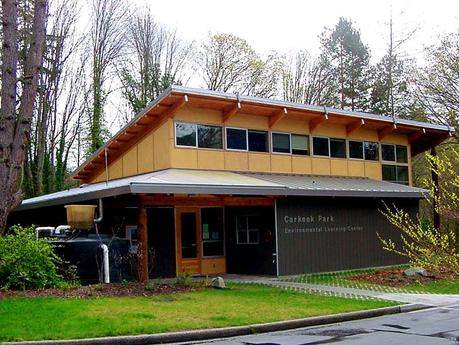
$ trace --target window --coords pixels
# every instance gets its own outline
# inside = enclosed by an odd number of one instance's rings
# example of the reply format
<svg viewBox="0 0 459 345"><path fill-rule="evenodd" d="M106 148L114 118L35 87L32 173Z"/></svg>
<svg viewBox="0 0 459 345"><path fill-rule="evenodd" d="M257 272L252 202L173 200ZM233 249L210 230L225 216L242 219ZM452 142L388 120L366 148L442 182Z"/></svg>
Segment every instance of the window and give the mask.
<svg viewBox="0 0 459 345"><path fill-rule="evenodd" d="M351 139L348 143L349 147L349 158L359 159L363 159L364 158L363 149L363 142L361 141L351 141Z"/></svg>
<svg viewBox="0 0 459 345"><path fill-rule="evenodd" d="M291 148L292 154L303 155L309 155L309 136L305 135L301 135L293 134L291 136Z"/></svg>
<svg viewBox="0 0 459 345"><path fill-rule="evenodd" d="M248 147L249 151L260 152L268 152L268 139L267 132L265 131L252 130L248 130Z"/></svg>
<svg viewBox="0 0 459 345"><path fill-rule="evenodd" d="M176 145L181 146L185 146L196 147L197 142L196 137L196 125L194 124L180 123L176 123Z"/></svg>
<svg viewBox="0 0 459 345"><path fill-rule="evenodd" d="M394 161L395 163L395 145L389 144L381 144L381 159L384 161Z"/></svg>
<svg viewBox="0 0 459 345"><path fill-rule="evenodd" d="M223 219L223 208L201 208L201 229L203 249L203 256L220 256L224 255L224 242Z"/></svg>
<svg viewBox="0 0 459 345"><path fill-rule="evenodd" d="M313 154L319 156L329 156L329 138L315 137L313 137Z"/></svg>
<svg viewBox="0 0 459 345"><path fill-rule="evenodd" d="M237 216L236 221L236 226L237 244L258 244L260 235L259 234L259 224L261 224L260 216L252 215L244 215L240 216Z"/></svg>
<svg viewBox="0 0 459 345"><path fill-rule="evenodd" d="M330 155L331 157L340 158L346 158L346 143L345 139L342 139L330 138Z"/></svg>
<svg viewBox="0 0 459 345"><path fill-rule="evenodd" d="M388 165L384 165L383 164L382 169L383 180L391 182L403 184L407 185L409 182L408 166Z"/></svg>
<svg viewBox="0 0 459 345"><path fill-rule="evenodd" d="M203 148L207 148L222 149L223 146L222 141L222 127L217 126L203 125L197 125L198 143L198 147Z"/></svg>
<svg viewBox="0 0 459 345"><path fill-rule="evenodd" d="M379 146L377 142L364 142L364 154L365 160L377 160L379 159L379 155L378 152L379 150Z"/></svg>
<svg viewBox="0 0 459 345"><path fill-rule="evenodd" d="M227 149L238 150L242 150L246 151L247 149L247 130L245 129L230 128L226 128L226 145Z"/></svg>
<svg viewBox="0 0 459 345"><path fill-rule="evenodd" d="M407 147L402 145L398 145L396 146L396 150L397 162L400 163L407 163L408 161Z"/></svg>
<svg viewBox="0 0 459 345"><path fill-rule="evenodd" d="M272 151L278 153L290 153L290 135L285 133L272 133Z"/></svg>

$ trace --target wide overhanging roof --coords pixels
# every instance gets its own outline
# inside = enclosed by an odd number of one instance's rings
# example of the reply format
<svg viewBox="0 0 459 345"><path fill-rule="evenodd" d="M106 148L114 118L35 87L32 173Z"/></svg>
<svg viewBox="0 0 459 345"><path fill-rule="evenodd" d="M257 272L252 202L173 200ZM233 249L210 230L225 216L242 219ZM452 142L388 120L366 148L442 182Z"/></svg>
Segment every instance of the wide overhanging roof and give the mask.
<svg viewBox="0 0 459 345"><path fill-rule="evenodd" d="M425 190L418 188L360 177L345 177L329 176L282 174L195 170L168 169L160 171L92 184L24 200L18 210L24 210L80 202L102 198L128 194L172 194L176 193L185 194L202 194L252 196L316 196L339 197L366 197L389 198L422 198Z"/></svg>
<svg viewBox="0 0 459 345"><path fill-rule="evenodd" d="M74 172L73 177L84 181L88 181L104 168L106 157L109 164L119 157L153 129L159 126L168 119L173 117L175 112L182 107L188 107L212 109L221 112L224 123L237 114L249 114L268 117L270 127L285 117L308 121L311 134L323 123L331 123L345 126L348 135L360 128L364 128L377 131L380 140L392 133L406 134L410 143L412 156L425 151L439 144L448 138L455 129L447 125L442 125L372 114L277 100L245 96L229 93L177 86L171 86L153 101L131 121L116 134Z"/></svg>

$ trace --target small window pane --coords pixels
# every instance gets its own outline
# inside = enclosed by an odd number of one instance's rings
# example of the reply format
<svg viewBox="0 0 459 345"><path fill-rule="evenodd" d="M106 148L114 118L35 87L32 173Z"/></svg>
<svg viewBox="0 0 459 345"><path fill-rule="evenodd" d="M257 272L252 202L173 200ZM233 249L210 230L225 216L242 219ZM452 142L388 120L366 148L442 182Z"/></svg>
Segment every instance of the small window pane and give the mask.
<svg viewBox="0 0 459 345"><path fill-rule="evenodd" d="M365 160L377 160L379 159L378 148L378 143L374 142L364 142L364 146Z"/></svg>
<svg viewBox="0 0 459 345"><path fill-rule="evenodd" d="M343 139L339 139L331 138L330 141L330 153L331 157L342 158L346 158L346 141Z"/></svg>
<svg viewBox="0 0 459 345"><path fill-rule="evenodd" d="M323 156L329 156L329 139L327 138L313 137L313 151L314 155Z"/></svg>
<svg viewBox="0 0 459 345"><path fill-rule="evenodd" d="M309 136L303 135L298 135L292 134L291 136L292 154L303 155L309 155Z"/></svg>
<svg viewBox="0 0 459 345"><path fill-rule="evenodd" d="M257 230L250 230L249 233L249 238L248 242L252 244L257 244L259 241L259 231Z"/></svg>
<svg viewBox="0 0 459 345"><path fill-rule="evenodd" d="M384 181L396 182L397 178L396 177L396 166L394 165L383 165L382 168L382 176Z"/></svg>
<svg viewBox="0 0 459 345"><path fill-rule="evenodd" d="M248 242L248 234L246 230L244 231L238 231L238 238L237 240L238 244L247 244Z"/></svg>
<svg viewBox="0 0 459 345"><path fill-rule="evenodd" d="M349 156L350 158L359 159L363 159L363 142L357 141L349 141Z"/></svg>
<svg viewBox="0 0 459 345"><path fill-rule="evenodd" d="M395 161L395 145L393 145L381 144L381 153L382 157L381 157L383 161Z"/></svg>
<svg viewBox="0 0 459 345"><path fill-rule="evenodd" d="M397 182L403 184L408 184L409 179L408 176L408 167L406 166L397 166Z"/></svg>
<svg viewBox="0 0 459 345"><path fill-rule="evenodd" d="M267 132L263 131L261 131L249 130L248 133L249 151L260 152L268 152L268 141Z"/></svg>
<svg viewBox="0 0 459 345"><path fill-rule="evenodd" d="M247 131L244 129L227 128L226 130L227 140L227 148L229 149L242 150L247 150Z"/></svg>
<svg viewBox="0 0 459 345"><path fill-rule="evenodd" d="M196 125L192 124L180 123L176 123L176 144L182 146L191 146L195 147L196 145Z"/></svg>
<svg viewBox="0 0 459 345"><path fill-rule="evenodd" d="M222 149L222 128L218 126L198 125L198 147L207 148Z"/></svg>
<svg viewBox="0 0 459 345"><path fill-rule="evenodd" d="M407 147L402 145L397 145L396 148L397 158L397 162L402 163L407 163L408 161Z"/></svg>
<svg viewBox="0 0 459 345"><path fill-rule="evenodd" d="M273 152L284 153L290 153L290 137L288 134L278 133L272 133L272 146Z"/></svg>

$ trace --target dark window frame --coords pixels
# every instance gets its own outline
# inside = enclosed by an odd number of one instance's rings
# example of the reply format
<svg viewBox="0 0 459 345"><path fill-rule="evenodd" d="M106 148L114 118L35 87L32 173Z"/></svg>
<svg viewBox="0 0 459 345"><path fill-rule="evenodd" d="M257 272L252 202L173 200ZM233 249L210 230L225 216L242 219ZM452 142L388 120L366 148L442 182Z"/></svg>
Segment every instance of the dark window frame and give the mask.
<svg viewBox="0 0 459 345"><path fill-rule="evenodd" d="M380 148L380 143L377 141L364 141L364 160L367 161L371 161L376 162L380 161L380 152L379 154ZM375 152L376 152L376 159L371 159L367 158L366 144L375 144L378 146Z"/></svg>
<svg viewBox="0 0 459 345"><path fill-rule="evenodd" d="M292 155L305 156L311 156L311 136L307 134L304 134L290 133L290 139L291 153ZM294 149L293 146L293 141L292 136L306 137L307 147L307 149L306 150L302 149ZM306 151L306 153L302 153L294 152L294 150L299 151L297 150Z"/></svg>
<svg viewBox="0 0 459 345"><path fill-rule="evenodd" d="M196 128L197 148L215 150L222 150L224 146L223 130L223 126L216 125L210 124L198 124L197 123ZM200 146L199 143L199 128L202 127L210 127L219 128L221 131L221 146L217 148L218 147L212 147Z"/></svg>
<svg viewBox="0 0 459 345"><path fill-rule="evenodd" d="M401 145L397 144L396 146L395 144L395 160L397 163L404 164L408 164L409 159L408 150L408 146L404 145ZM406 161L399 161L398 152L399 148L404 148L404 149L406 152Z"/></svg>
<svg viewBox="0 0 459 345"><path fill-rule="evenodd" d="M394 144L384 143L380 143L380 160L383 162L390 162L395 163L396 161L397 156L396 155L396 145ZM383 156L383 146L389 146L393 147L394 160L385 160Z"/></svg>
<svg viewBox="0 0 459 345"><path fill-rule="evenodd" d="M241 152L248 152L248 129L246 128L237 127L225 126L225 142L224 144L225 150ZM229 148L228 145L228 136L227 131L228 129L233 130L245 131L245 140L246 138L245 144L246 148L244 149Z"/></svg>
<svg viewBox="0 0 459 345"><path fill-rule="evenodd" d="M264 153L270 153L270 146L269 135L269 131L256 129L247 129L247 149L249 152ZM257 134L264 133L266 141L265 144L266 147L264 151L252 150L250 148L250 134L252 133Z"/></svg>
<svg viewBox="0 0 459 345"><path fill-rule="evenodd" d="M362 140L347 140L347 143L348 159L358 160L361 161L365 160L364 149L364 141ZM359 143L362 145L362 149L361 152L362 156L361 158L355 157L351 157L351 152L350 148L351 142Z"/></svg>
<svg viewBox="0 0 459 345"><path fill-rule="evenodd" d="M201 243L201 254L202 258L216 258L225 257L226 255L226 248L225 243L226 239L225 222L225 211L223 207L201 207L200 210L201 227L200 231L201 239L200 237ZM216 209L221 209L222 213L222 239L218 240L214 240L210 239L208 240L204 240L203 238L202 231L203 233L202 210L205 209L211 209L209 208ZM220 242L222 243L223 253L219 255L204 255L204 244L207 243L217 243L215 242Z"/></svg>
<svg viewBox="0 0 459 345"><path fill-rule="evenodd" d="M198 124L194 123L184 122L178 121L174 123L174 129L175 145L176 147L185 148L198 148L198 132L197 128ZM177 125L187 125L194 126L195 130L195 145L184 145L178 144L177 127Z"/></svg>
<svg viewBox="0 0 459 345"><path fill-rule="evenodd" d="M256 245L260 244L260 229L258 228L250 228L249 223L249 217L256 217L256 215L250 214L242 214L236 216L236 220L235 224L236 230L236 244L239 245ZM245 222L246 225L245 229L239 229L239 219L240 217L244 217L246 219ZM257 241L255 242L250 241L250 232L256 233L257 235ZM246 241L240 241L239 234L240 232L245 233L246 239Z"/></svg>
<svg viewBox="0 0 459 345"><path fill-rule="evenodd" d="M292 134L287 132L283 132L271 131L271 153L276 154L291 155L292 153L292 142L291 138ZM275 151L274 144L274 135L284 135L288 136L289 140L289 152L285 152Z"/></svg>
<svg viewBox="0 0 459 345"><path fill-rule="evenodd" d="M330 158L330 139L329 137L319 136L313 136L312 139L312 155L315 157L326 157ZM328 155L319 155L315 153L315 150L314 139L317 139L315 138L320 139L325 139L327 140L328 148Z"/></svg>
<svg viewBox="0 0 459 345"><path fill-rule="evenodd" d="M348 158L347 153L347 140L343 138L334 138L330 137L329 140L329 150L330 158L345 159L347 159ZM344 155L343 157L339 156L336 156L332 155L332 141L336 141L335 142L339 141L344 143Z"/></svg>

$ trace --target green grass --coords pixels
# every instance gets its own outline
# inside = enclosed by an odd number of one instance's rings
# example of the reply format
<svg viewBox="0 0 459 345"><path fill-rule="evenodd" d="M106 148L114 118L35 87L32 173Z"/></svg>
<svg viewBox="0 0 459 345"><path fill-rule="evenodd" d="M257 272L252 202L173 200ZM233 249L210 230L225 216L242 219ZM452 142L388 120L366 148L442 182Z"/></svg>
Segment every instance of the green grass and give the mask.
<svg viewBox="0 0 459 345"><path fill-rule="evenodd" d="M382 307L395 304L389 302L369 300L358 300L324 296L291 291L255 285L231 284L228 290L207 289L188 293L150 297L138 297L79 299L39 298L17 298L0 300L0 341L15 341L53 339L63 339L153 333L183 330L242 325L275 321Z"/></svg>
<svg viewBox="0 0 459 345"><path fill-rule="evenodd" d="M459 294L459 281L455 280L453 281L437 281L425 284L421 284L419 283L413 284L406 286L406 289L413 292L424 292L436 294Z"/></svg>

